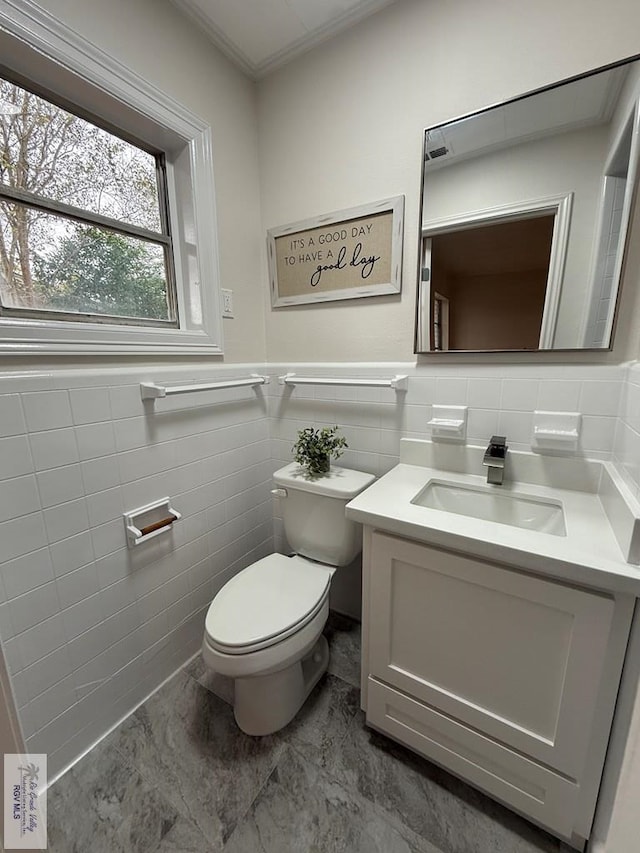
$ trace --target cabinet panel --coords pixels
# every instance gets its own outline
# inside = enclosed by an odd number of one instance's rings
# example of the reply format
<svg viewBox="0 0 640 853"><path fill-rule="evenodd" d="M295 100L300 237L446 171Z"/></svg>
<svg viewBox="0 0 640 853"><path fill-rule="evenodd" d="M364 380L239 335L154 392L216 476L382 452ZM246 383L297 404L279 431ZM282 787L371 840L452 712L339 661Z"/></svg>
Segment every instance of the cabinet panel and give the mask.
<svg viewBox="0 0 640 853"><path fill-rule="evenodd" d="M372 675L504 743L577 779L583 767L615 608L613 598L375 532L372 538L370 608L369 671Z"/></svg>
<svg viewBox="0 0 640 853"><path fill-rule="evenodd" d="M566 838L571 836L576 814L579 791L578 785L472 730L462 724L375 680L369 678L367 722L392 736L423 755L473 783L480 788Z"/></svg>

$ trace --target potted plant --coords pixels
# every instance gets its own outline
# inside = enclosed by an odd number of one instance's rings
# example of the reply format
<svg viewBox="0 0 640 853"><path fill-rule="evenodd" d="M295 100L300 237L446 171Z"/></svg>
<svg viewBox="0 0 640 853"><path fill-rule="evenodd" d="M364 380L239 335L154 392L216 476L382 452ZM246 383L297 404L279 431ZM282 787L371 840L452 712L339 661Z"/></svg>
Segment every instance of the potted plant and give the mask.
<svg viewBox="0 0 640 853"><path fill-rule="evenodd" d="M349 447L345 438L338 434L339 426L325 427L318 430L311 427L304 428L298 432L298 438L293 447L294 458L310 475L317 476L328 472L330 468L330 460L331 456L338 458L342 455L343 448Z"/></svg>

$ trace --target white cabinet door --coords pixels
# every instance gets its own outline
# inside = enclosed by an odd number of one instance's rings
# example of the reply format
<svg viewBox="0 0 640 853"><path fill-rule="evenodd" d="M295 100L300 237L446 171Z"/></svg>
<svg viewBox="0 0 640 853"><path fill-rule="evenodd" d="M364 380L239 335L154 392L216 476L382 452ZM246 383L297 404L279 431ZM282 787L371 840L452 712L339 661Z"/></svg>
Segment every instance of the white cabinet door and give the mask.
<svg viewBox="0 0 640 853"><path fill-rule="evenodd" d="M477 786L498 799L566 838L571 838L579 807L580 785L513 751L489 738L393 689L369 678L368 724L386 733Z"/></svg>
<svg viewBox="0 0 640 853"><path fill-rule="evenodd" d="M615 608L614 598L376 532L372 538L370 557L369 674L499 742L577 780L584 768Z"/></svg>

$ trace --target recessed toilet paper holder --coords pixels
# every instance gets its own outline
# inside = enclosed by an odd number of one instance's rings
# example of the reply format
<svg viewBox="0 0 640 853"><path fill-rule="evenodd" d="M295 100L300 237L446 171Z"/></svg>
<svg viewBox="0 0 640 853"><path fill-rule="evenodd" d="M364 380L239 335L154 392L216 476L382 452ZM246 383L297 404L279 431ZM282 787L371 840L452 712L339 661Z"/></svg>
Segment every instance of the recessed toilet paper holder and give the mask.
<svg viewBox="0 0 640 853"><path fill-rule="evenodd" d="M171 501L169 497L164 498L123 514L128 546L134 547L171 530L173 523L181 519L182 515L171 506Z"/></svg>

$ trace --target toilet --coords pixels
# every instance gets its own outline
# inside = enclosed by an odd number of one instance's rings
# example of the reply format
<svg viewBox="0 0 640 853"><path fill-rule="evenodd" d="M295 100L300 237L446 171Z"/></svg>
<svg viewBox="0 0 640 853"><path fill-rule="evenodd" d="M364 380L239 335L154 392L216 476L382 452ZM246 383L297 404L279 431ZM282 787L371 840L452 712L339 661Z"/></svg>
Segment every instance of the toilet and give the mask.
<svg viewBox="0 0 640 853"><path fill-rule="evenodd" d="M311 476L295 462L275 471L273 494L280 499L285 532L295 555L272 554L251 564L226 583L214 598L207 612L202 650L204 662L214 672L234 679L234 714L239 727L249 735L267 735L280 729L292 720L327 667L329 660L328 644L322 633L329 611L329 593L332 577L338 568L348 566L361 551L361 526L345 517L345 505L376 479L373 475L335 466L325 475Z"/></svg>

